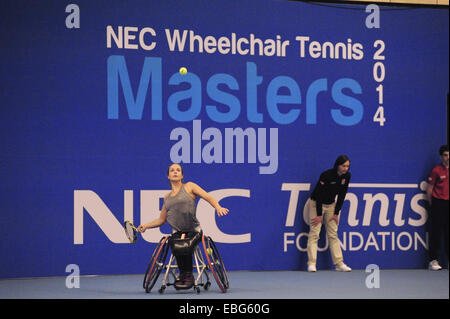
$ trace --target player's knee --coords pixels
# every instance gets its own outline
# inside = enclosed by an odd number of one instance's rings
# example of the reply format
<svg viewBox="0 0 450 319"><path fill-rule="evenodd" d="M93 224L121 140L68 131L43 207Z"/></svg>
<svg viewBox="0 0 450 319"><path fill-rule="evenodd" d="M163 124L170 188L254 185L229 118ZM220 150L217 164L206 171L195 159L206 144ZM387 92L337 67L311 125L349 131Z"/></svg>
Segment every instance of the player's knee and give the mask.
<svg viewBox="0 0 450 319"><path fill-rule="evenodd" d="M177 236L171 236L169 242L173 255L177 256L182 255L190 255L192 254L194 249L200 241L201 239L202 234L200 233L196 233L192 234L189 235L192 235L186 238L182 239Z"/></svg>

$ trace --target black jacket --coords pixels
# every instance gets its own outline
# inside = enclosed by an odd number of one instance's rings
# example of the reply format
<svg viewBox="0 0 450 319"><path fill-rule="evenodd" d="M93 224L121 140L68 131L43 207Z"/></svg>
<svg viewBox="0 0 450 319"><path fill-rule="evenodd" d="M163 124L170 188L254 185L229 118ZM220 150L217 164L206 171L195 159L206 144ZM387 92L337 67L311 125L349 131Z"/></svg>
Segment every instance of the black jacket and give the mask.
<svg viewBox="0 0 450 319"><path fill-rule="evenodd" d="M317 215L320 216L322 215L322 204L332 204L335 200L337 195L338 197L336 201L335 211L334 214L338 215L341 209L347 192L350 179L351 175L350 172L339 176L336 169L329 169L321 174L318 182L313 191L311 195L311 199L315 200L317 205Z"/></svg>

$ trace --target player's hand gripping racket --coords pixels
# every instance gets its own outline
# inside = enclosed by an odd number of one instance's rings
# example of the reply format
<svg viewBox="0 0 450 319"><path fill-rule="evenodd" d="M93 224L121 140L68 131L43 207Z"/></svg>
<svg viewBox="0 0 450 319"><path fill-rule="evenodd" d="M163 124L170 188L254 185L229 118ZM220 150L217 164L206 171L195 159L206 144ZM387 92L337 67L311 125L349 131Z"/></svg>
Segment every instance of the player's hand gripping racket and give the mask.
<svg viewBox="0 0 450 319"><path fill-rule="evenodd" d="M131 243L136 243L138 235L138 231L134 225L129 221L125 221L124 224L124 228L126 235Z"/></svg>

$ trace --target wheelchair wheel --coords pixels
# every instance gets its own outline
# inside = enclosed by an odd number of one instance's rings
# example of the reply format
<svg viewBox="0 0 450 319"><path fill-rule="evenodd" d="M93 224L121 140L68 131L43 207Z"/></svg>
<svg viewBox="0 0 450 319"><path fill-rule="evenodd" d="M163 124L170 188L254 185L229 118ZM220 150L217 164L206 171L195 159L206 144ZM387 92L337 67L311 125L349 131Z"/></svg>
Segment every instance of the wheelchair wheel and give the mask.
<svg viewBox="0 0 450 319"><path fill-rule="evenodd" d="M203 236L202 240L203 244L204 252L206 256L210 269L219 287L224 294L229 287L229 282L226 271L225 266L217 248L211 237L207 237Z"/></svg>
<svg viewBox="0 0 450 319"><path fill-rule="evenodd" d="M164 267L168 251L167 239L170 237L166 236L161 239L154 251L144 276L143 287L148 294L153 287L157 280L161 272Z"/></svg>

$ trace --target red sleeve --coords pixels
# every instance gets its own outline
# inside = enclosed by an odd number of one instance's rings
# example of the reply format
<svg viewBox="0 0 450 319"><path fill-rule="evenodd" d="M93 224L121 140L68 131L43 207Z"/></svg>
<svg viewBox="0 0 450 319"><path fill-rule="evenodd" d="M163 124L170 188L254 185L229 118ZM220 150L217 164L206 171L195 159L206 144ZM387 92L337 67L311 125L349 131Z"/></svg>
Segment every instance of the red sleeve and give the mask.
<svg viewBox="0 0 450 319"><path fill-rule="evenodd" d="M430 174L428 178L428 184L432 185L436 184L437 179L438 175L436 170L434 167Z"/></svg>

